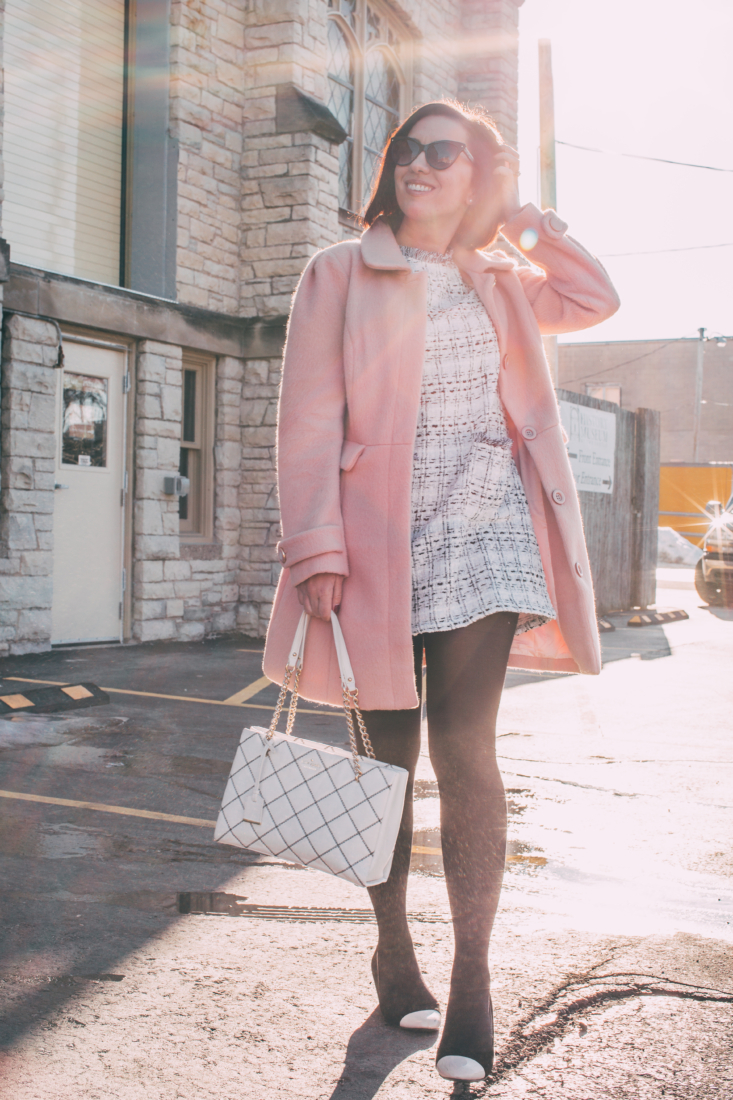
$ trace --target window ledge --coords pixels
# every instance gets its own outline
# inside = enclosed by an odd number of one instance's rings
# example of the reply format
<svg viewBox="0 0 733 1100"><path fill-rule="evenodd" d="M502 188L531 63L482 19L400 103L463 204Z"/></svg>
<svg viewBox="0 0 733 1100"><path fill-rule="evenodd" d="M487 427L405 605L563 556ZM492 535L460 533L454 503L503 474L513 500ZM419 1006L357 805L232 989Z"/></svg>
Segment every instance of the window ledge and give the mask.
<svg viewBox="0 0 733 1100"><path fill-rule="evenodd" d="M187 538L181 535L180 542L180 556L181 560L218 560L223 558L222 546L219 542L204 541L202 538L199 542L195 537Z"/></svg>

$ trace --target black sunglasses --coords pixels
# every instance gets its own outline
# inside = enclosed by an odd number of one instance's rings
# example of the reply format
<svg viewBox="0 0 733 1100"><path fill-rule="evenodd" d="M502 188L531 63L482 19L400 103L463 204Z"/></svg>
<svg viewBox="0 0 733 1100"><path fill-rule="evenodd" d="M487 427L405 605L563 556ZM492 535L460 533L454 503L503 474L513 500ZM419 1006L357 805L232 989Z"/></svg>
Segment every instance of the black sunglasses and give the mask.
<svg viewBox="0 0 733 1100"><path fill-rule="evenodd" d="M466 144L457 141L447 140L440 140L424 145L414 139L407 137L397 137L390 143L390 154L395 164L401 166L406 166L410 164L424 151L426 160L429 166L435 170L442 171L453 165L463 151L469 161L473 163L474 159Z"/></svg>

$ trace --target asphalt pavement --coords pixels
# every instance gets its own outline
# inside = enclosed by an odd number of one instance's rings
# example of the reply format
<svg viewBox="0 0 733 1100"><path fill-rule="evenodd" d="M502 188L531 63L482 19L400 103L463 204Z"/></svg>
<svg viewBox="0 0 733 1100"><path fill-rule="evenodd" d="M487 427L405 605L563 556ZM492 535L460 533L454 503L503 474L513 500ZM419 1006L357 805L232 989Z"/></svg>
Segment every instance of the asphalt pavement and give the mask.
<svg viewBox="0 0 733 1100"><path fill-rule="evenodd" d="M110 705L53 715L20 713L0 719L0 844L2 944L0 963L0 1096L20 1100L170 1100L280 1100L396 1100L456 1096L586 1100L733 1098L733 828L731 824L733 611L700 607L689 569L659 569L658 606L686 609L690 619L630 628L627 613L608 617L616 629L603 635L604 669L599 678L509 674L499 720L499 749L511 813L507 871L491 954L498 1052L493 1077L478 1086L449 1085L433 1070L435 1036L388 1029L380 1020L368 966L377 932L364 891L324 875L212 842L212 826L241 728L267 724L278 689L262 682L260 642L234 635L202 643L76 648L7 659L0 664L3 696L55 684L95 683L109 693ZM418 771L415 837L409 903L417 950L429 984L445 1003L452 941L440 852L437 789L426 752ZM334 745L347 742L340 714L305 703L296 732Z"/></svg>

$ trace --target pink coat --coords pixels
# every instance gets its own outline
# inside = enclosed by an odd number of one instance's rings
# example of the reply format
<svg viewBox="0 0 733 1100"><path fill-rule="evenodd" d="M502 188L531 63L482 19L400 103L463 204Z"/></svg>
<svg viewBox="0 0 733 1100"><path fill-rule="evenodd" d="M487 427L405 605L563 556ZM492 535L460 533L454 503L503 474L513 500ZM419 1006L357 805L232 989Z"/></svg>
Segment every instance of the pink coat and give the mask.
<svg viewBox="0 0 733 1100"><path fill-rule="evenodd" d="M411 487L413 452L420 397L426 322L426 274L411 272L388 225L379 220L360 237L322 250L309 261L296 292L288 328L278 420L278 478L283 535L277 549L282 566L265 648L264 673L280 683L301 609L294 586L319 572L345 575L340 617L363 709L404 709L417 707L411 636ZM567 227L553 210L542 213L530 204L502 229L506 237L520 248L524 230L534 230L538 238L529 255L541 271L519 266L502 252L457 251L453 258L471 280L496 329L502 359L499 386L557 620L515 637L509 661L511 667L596 674L600 671L600 651L591 578L577 494L540 333L562 333L590 327L615 313L619 300L601 264L565 233ZM306 699L340 705L342 688L329 624L313 619L308 633L300 691Z"/></svg>

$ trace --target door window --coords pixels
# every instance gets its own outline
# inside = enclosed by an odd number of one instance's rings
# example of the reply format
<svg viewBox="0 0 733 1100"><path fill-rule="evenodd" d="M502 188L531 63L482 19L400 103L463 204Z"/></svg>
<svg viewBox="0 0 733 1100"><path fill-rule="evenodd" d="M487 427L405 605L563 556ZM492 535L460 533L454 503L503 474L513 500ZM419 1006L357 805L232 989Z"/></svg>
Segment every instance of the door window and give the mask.
<svg viewBox="0 0 733 1100"><path fill-rule="evenodd" d="M78 466L107 467L108 383L107 378L65 372L63 382L63 414L62 463Z"/></svg>

